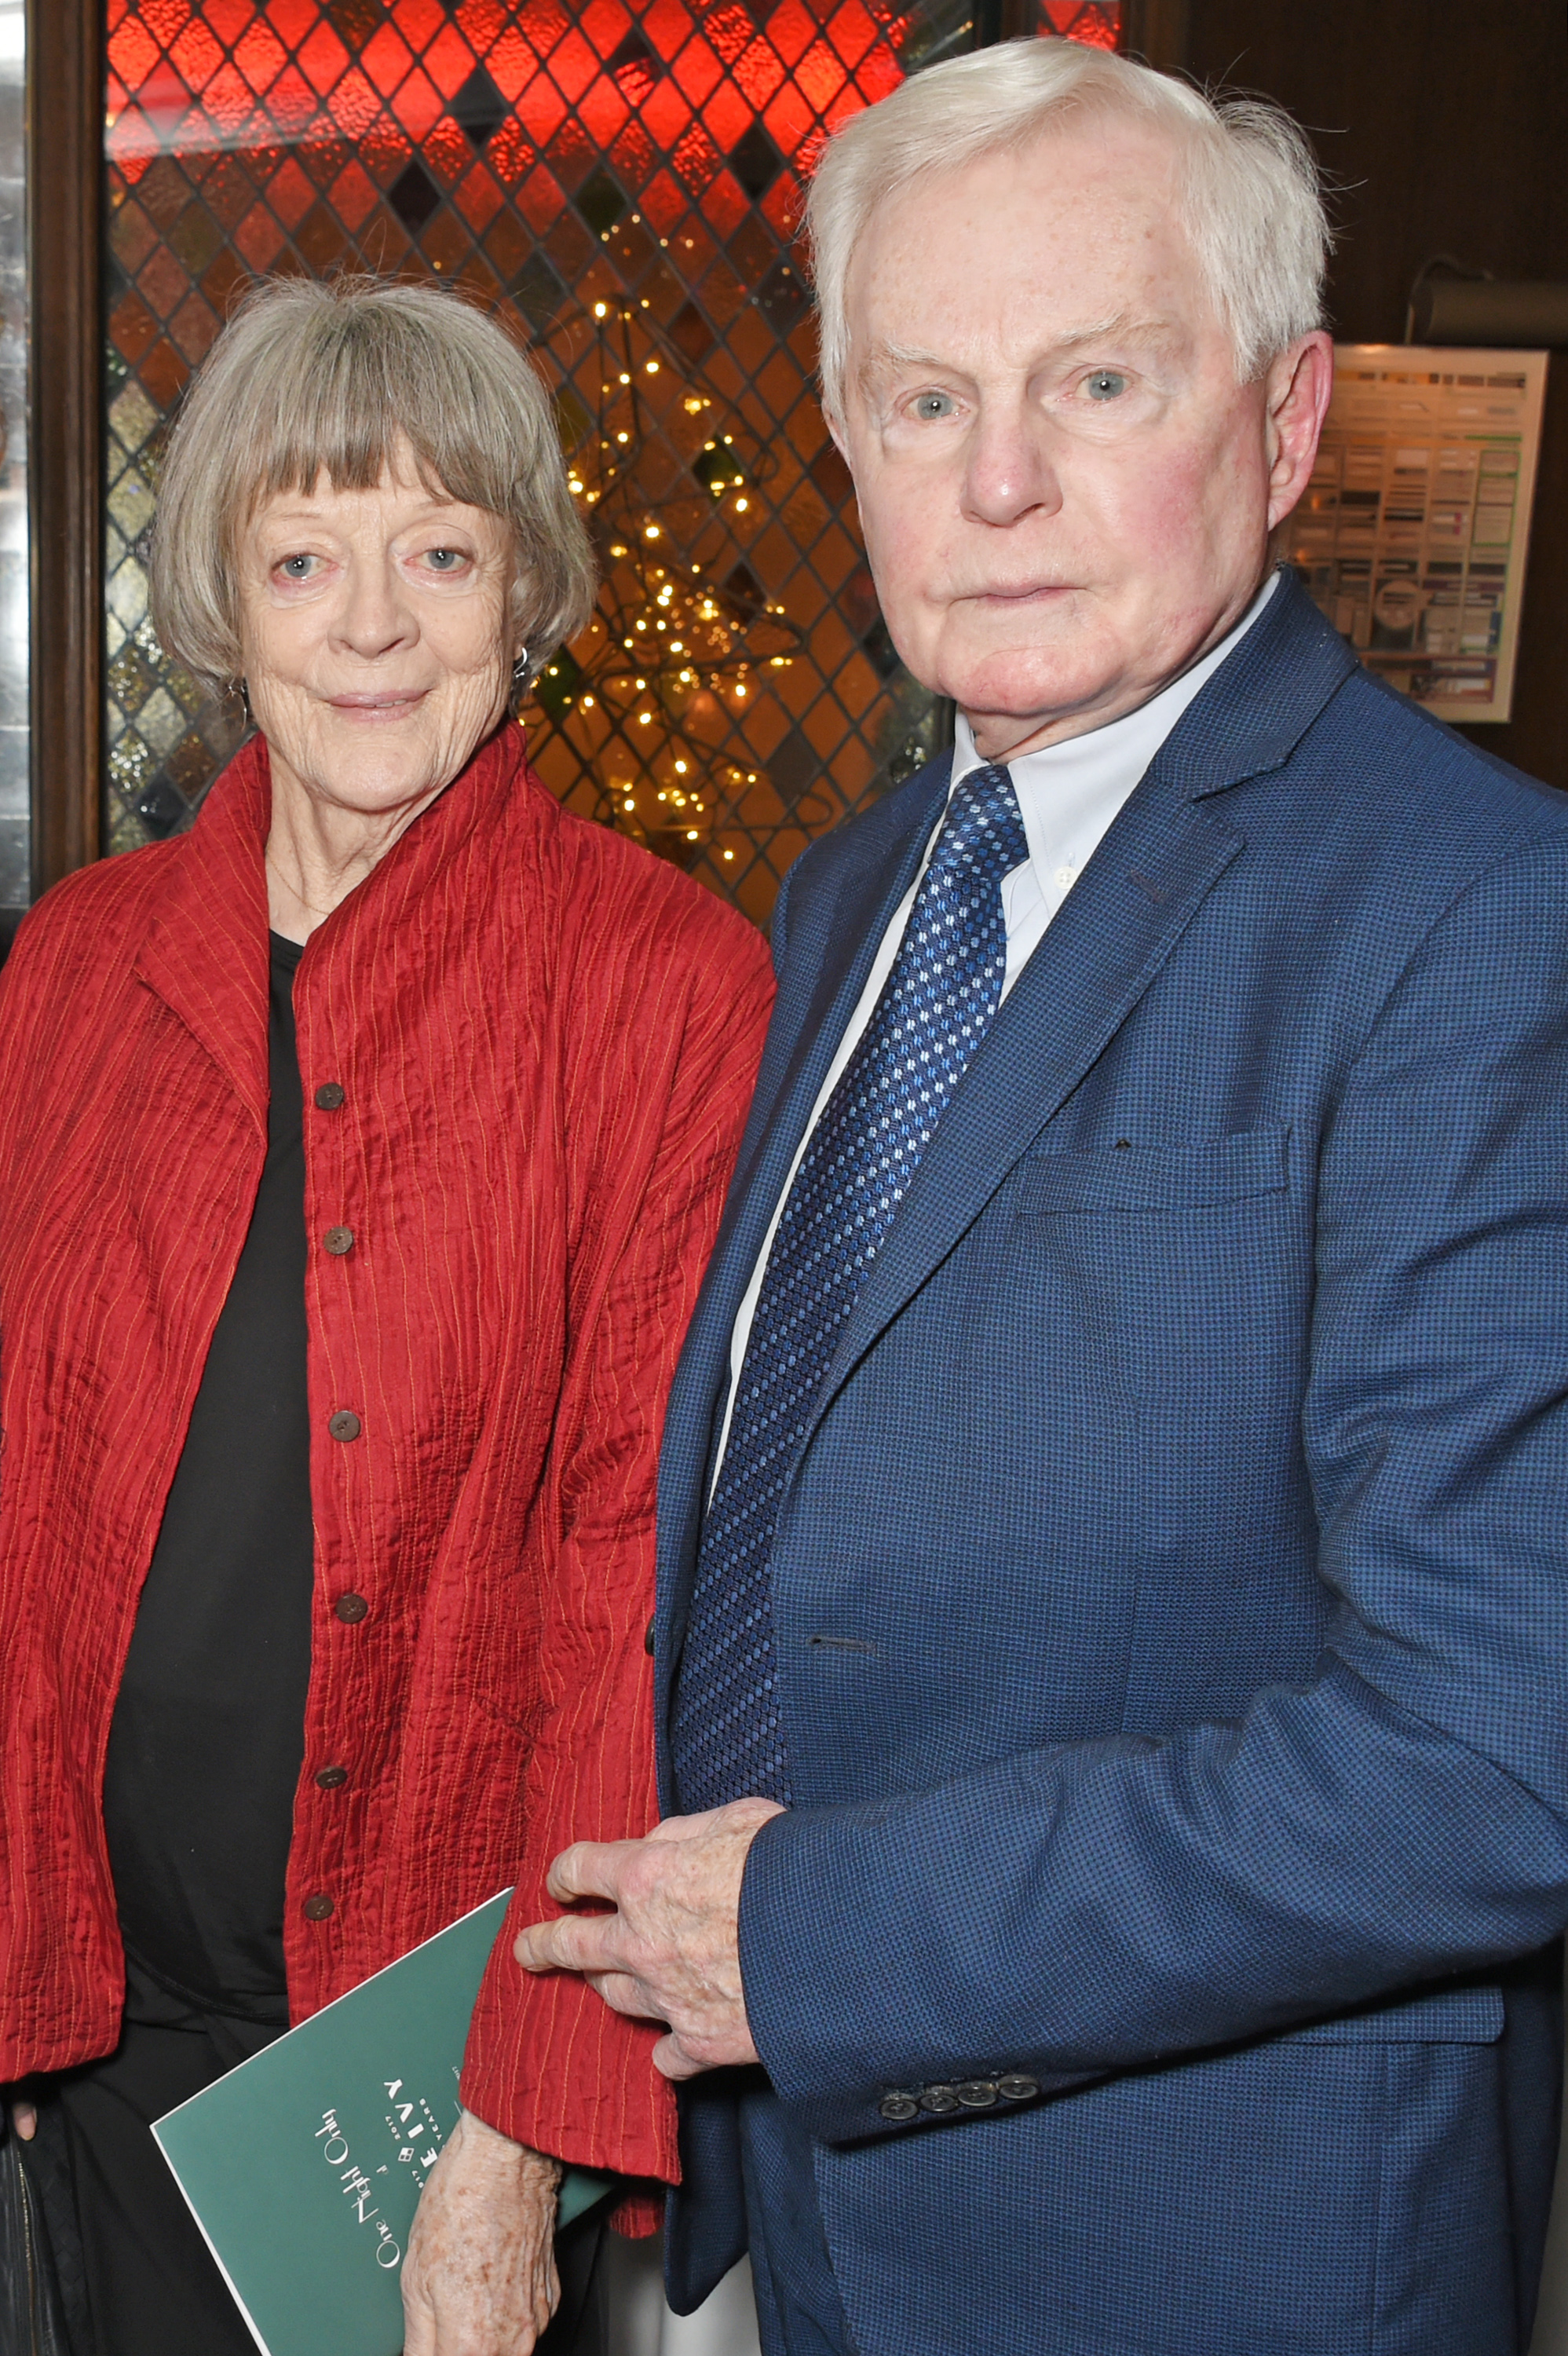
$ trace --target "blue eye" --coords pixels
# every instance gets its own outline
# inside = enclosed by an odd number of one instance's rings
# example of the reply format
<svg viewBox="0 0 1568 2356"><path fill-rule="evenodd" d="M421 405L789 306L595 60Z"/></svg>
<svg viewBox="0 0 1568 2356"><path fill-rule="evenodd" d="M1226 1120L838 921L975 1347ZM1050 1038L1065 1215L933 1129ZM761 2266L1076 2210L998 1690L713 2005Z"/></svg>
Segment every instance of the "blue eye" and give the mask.
<svg viewBox="0 0 1568 2356"><path fill-rule="evenodd" d="M461 552L448 548L438 548L428 552L428 561L434 569L447 573L458 566L464 561Z"/></svg>
<svg viewBox="0 0 1568 2356"><path fill-rule="evenodd" d="M1126 378L1120 373L1106 369L1094 371L1086 381L1085 390L1090 399L1099 402L1113 401L1126 391Z"/></svg>
<svg viewBox="0 0 1568 2356"><path fill-rule="evenodd" d="M307 578L313 560L309 555L293 555L283 560L279 569L286 577L297 581Z"/></svg>
<svg viewBox="0 0 1568 2356"><path fill-rule="evenodd" d="M955 405L951 396L942 392L931 391L916 397L913 406L917 417L927 422L942 419L953 413Z"/></svg>

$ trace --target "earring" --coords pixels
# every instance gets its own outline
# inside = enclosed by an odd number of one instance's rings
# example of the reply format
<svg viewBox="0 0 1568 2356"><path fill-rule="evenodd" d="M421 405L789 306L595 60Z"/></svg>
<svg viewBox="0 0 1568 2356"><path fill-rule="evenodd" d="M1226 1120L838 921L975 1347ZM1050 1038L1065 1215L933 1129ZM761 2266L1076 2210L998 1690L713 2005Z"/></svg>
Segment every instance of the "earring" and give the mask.
<svg viewBox="0 0 1568 2356"><path fill-rule="evenodd" d="M511 691L509 707L513 717L517 717L521 704L528 676L529 657L528 648L523 648L511 669Z"/></svg>
<svg viewBox="0 0 1568 2356"><path fill-rule="evenodd" d="M244 677L240 677L238 683L245 724L248 729L254 731L256 724L255 718L249 693L248 681Z"/></svg>

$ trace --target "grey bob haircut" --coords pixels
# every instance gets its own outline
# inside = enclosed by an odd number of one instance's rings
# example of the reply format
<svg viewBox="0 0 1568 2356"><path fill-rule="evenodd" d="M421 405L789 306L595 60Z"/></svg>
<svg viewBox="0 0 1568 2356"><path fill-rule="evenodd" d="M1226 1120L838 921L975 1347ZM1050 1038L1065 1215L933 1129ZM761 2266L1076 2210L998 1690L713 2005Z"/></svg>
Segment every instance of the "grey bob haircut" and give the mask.
<svg viewBox="0 0 1568 2356"><path fill-rule="evenodd" d="M823 153L809 192L805 223L820 316L823 402L830 419L842 418L849 358L845 292L853 252L874 211L919 179L952 171L995 152L1022 149L1047 133L1093 115L1116 115L1168 137L1180 158L1180 211L1201 272L1234 347L1238 375L1250 380L1279 351L1322 323L1321 283L1330 240L1317 163L1297 125L1268 102L1244 96L1213 101L1185 82L1095 48L1058 38L1025 38L933 66L844 125Z"/></svg>
<svg viewBox="0 0 1568 2356"><path fill-rule="evenodd" d="M496 321L451 291L364 275L321 283L292 278L266 281L250 295L218 339L183 402L164 460L154 529L151 583L154 624L164 650L216 687L234 683L242 673L235 555L243 525L272 495L309 491L323 475L339 490L372 487L404 444L432 491L503 518L515 537L512 625L528 649L529 676L589 622L596 583L588 535L568 487L552 402L531 362Z"/></svg>

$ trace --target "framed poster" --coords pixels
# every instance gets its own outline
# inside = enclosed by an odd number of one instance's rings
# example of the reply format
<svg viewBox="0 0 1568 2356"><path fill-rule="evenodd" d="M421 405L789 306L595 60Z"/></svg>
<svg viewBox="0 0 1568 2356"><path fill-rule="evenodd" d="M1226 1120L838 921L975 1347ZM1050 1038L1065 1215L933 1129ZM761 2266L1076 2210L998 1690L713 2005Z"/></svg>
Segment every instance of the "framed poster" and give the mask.
<svg viewBox="0 0 1568 2356"><path fill-rule="evenodd" d="M1446 721L1509 720L1547 367L1545 352L1378 345L1337 345L1334 396L1309 487L1285 528L1287 552L1322 612L1351 643L1368 668Z"/></svg>

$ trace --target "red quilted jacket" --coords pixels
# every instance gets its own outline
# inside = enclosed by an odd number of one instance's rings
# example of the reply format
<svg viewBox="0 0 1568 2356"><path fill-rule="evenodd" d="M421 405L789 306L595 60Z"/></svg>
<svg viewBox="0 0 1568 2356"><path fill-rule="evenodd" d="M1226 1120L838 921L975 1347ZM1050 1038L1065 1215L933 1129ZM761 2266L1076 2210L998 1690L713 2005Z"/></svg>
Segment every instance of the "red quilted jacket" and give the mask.
<svg viewBox="0 0 1568 2356"><path fill-rule="evenodd" d="M619 2019L572 1979L529 1980L509 1958L516 1927L544 1912L547 1862L570 1838L637 1836L654 1820L649 1658L656 1455L665 1398L737 1148L772 993L763 943L741 917L632 844L564 812L527 767L520 733L504 728L308 943L293 991L305 1116L312 1483L316 1540L312 1671L288 1879L286 1947L293 2015L300 2019L511 1881L519 1894L476 2006L463 2088L469 2106L507 2135L566 2159L675 2179L674 2108L649 2060L656 2030ZM267 757L252 742L215 786L191 834L70 877L24 924L0 991L0 2082L105 2053L117 2040L123 1971L100 1804L109 1724L133 1620L210 1337L235 1269L264 1161L268 1080ZM336 1226L355 1232L347 1257L318 1248ZM343 1789L317 1787L324 1762L349 1766ZM351 1591L370 1608L347 1623L333 1604ZM358 1436L333 1439L327 1419L348 1408Z"/></svg>

